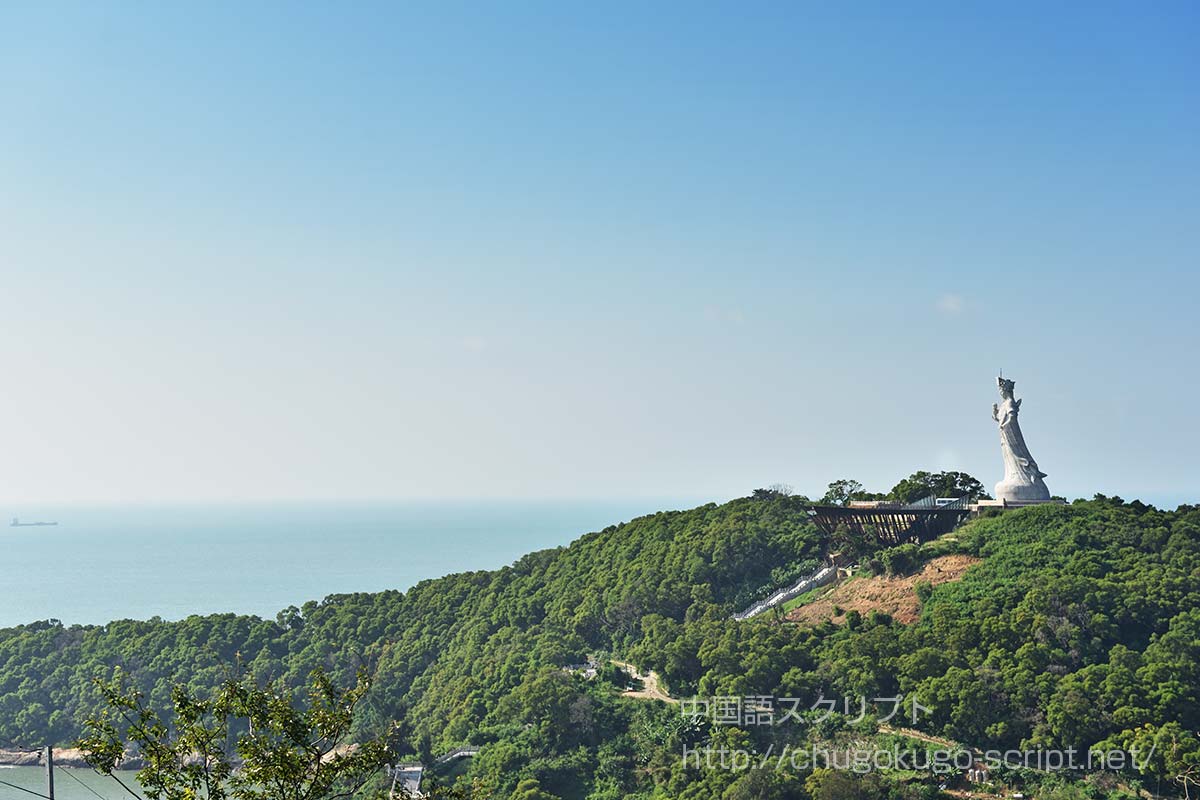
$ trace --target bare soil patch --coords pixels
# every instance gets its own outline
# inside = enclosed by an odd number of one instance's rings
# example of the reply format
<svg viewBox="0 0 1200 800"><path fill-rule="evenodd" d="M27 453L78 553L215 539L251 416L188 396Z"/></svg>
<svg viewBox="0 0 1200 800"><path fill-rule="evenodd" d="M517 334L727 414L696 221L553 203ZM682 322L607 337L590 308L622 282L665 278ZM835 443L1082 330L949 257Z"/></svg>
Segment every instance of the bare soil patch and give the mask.
<svg viewBox="0 0 1200 800"><path fill-rule="evenodd" d="M914 623L920 617L920 603L914 590L917 583L926 582L934 586L959 580L966 570L982 560L973 556L956 554L938 557L926 563L920 571L912 575L892 578L877 576L851 579L840 584L811 603L796 608L788 613L787 619L795 622L817 624L829 619L838 624L844 622L846 613L854 609L864 616L874 611L890 614L896 621L906 624ZM842 612L835 614L835 606Z"/></svg>
<svg viewBox="0 0 1200 800"><path fill-rule="evenodd" d="M656 700L672 704L679 703L676 699L670 697L660 686L658 674L652 670L644 674L639 673L636 667L628 663L615 660L611 662L630 673L634 679L643 683L643 689L621 692L622 696L634 698Z"/></svg>

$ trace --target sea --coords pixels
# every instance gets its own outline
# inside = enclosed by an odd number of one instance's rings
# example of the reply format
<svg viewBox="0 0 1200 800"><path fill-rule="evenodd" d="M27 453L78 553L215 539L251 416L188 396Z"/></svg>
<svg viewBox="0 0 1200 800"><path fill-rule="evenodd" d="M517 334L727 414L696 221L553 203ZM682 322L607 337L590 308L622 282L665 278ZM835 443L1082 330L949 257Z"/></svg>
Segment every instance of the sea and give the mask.
<svg viewBox="0 0 1200 800"><path fill-rule="evenodd" d="M627 501L529 502L470 501L381 504L289 504L191 507L40 507L0 508L0 628L55 618L69 624L100 624L119 619L181 619L191 615L233 612L273 619L280 610L333 594L409 588L421 580L462 571L499 568L532 551L564 545L586 533L654 511L699 505L694 501L640 499ZM10 526L12 517L23 522L58 522L53 526Z"/></svg>
<svg viewBox="0 0 1200 800"><path fill-rule="evenodd" d="M70 768L55 765L55 800L128 800L133 796L113 778L100 775L88 769ZM0 766L0 798L23 798L27 800L35 796L46 797L47 787L45 769L41 767L10 767ZM118 772L118 779L135 792L140 788L132 772Z"/></svg>
<svg viewBox="0 0 1200 800"><path fill-rule="evenodd" d="M411 503L291 504L225 506L55 507L0 507L0 628L55 618L67 624L100 624L119 619L181 619L190 615L234 612L272 618L283 608L340 593L406 589L422 580L462 571L499 568L532 551L566 545L583 534L659 510L689 508L701 503L695 500L641 499L622 501L523 502L471 501ZM57 766L55 785L56 800L129 800L130 794L113 779L82 769ZM0 767L0 798L36 796L45 793L45 773L41 767ZM11 526L14 516L22 522L58 522L52 526ZM132 773L121 773L121 780L137 789Z"/></svg>

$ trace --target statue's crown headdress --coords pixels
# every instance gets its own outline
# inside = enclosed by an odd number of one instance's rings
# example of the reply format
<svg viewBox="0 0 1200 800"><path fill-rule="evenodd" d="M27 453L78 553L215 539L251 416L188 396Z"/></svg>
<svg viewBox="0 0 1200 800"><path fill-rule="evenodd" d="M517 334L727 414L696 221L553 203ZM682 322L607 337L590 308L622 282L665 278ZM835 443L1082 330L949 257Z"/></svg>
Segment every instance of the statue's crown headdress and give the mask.
<svg viewBox="0 0 1200 800"><path fill-rule="evenodd" d="M997 381L998 386L1002 391L1012 393L1015 388L1015 381L1003 378L998 376Z"/></svg>

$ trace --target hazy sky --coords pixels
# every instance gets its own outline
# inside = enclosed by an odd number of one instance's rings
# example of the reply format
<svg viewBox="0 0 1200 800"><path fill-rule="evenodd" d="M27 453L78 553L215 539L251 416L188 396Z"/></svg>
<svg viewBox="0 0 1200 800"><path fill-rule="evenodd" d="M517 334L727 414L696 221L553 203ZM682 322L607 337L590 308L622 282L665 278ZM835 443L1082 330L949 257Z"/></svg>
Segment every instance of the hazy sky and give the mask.
<svg viewBox="0 0 1200 800"><path fill-rule="evenodd" d="M663 3L5 3L0 8L0 504L370 498L673 496L720 500L778 480L811 494L844 475L882 490L916 468L964 468L991 486L1003 473L991 411L998 368L1017 380L1026 436L1053 493L1200 500L1196 303L1200 289L1200 12L1196 3Z"/></svg>

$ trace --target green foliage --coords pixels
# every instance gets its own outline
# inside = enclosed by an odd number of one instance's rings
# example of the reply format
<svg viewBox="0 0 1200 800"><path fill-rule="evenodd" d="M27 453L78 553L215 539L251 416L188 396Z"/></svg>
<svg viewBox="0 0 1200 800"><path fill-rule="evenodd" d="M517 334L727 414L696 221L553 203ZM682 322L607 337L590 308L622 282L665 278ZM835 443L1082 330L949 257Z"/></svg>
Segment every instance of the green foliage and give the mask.
<svg viewBox="0 0 1200 800"><path fill-rule="evenodd" d="M882 614L857 615L851 624L800 627L764 617L736 624L728 616L779 585L778 580L819 556L827 544L807 518L805 500L772 491L764 496L645 517L580 538L570 546L531 554L507 568L424 581L406 592L340 595L282 612L275 621L228 615L79 627L46 622L0 631L0 742L20 744L70 740L107 702L91 679L118 670L160 720L174 716L176 683L192 698L212 698L233 662L257 685L304 686L311 671L322 667L338 685L353 684L360 666L373 674L373 686L359 701L349 737L364 742L399 722L398 745L423 760L470 742L482 748L457 780L499 800L513 796L523 781L536 780L535 790L567 800L800 796L807 773L782 777L683 768L679 754L684 744L734 744L762 750L788 736L869 735L841 729L840 714L818 725L759 729L695 726L661 703L621 698L611 669L590 681L560 668L606 652L656 672L673 695L764 695L804 698L916 696L927 709L914 727L979 747L1090 746L1152 738L1172 745L1175 756L1122 779L1155 778L1182 788L1200 715L1200 510L1187 506L1171 513L1114 498L1025 508L969 523L955 533L955 541L889 555L893 570L948 548L984 558L959 581L925 594L920 622L902 626ZM837 790L915 797L927 788L884 779Z"/></svg>
<svg viewBox="0 0 1200 800"><path fill-rule="evenodd" d="M829 769L819 769L814 771L805 782L805 788L812 800L883 800L886 796L885 790L879 777L873 774L864 776L841 770Z"/></svg>
<svg viewBox="0 0 1200 800"><path fill-rule="evenodd" d="M88 722L89 733L78 743L90 765L98 771L110 775L127 756L144 763L137 776L147 798L167 800L322 800L357 795L387 761L388 751L383 737L353 743L347 741L355 708L370 687L365 675L360 675L356 686L340 691L322 671L313 672L306 704L298 708L290 692L278 687L259 688L247 680L228 680L206 700L179 686L173 692L173 715L167 720L145 704L143 696L118 679L97 682L109 708Z"/></svg>
<svg viewBox="0 0 1200 800"><path fill-rule="evenodd" d="M898 483L887 495L888 499L908 503L927 497L964 497L973 500L990 498L981 482L968 474L955 471L946 471L934 473L919 470Z"/></svg>
<svg viewBox="0 0 1200 800"><path fill-rule="evenodd" d="M852 501L861 500L892 500L907 503L931 496L938 497L965 497L971 500L990 499L982 483L969 474L955 471L945 471L934 473L918 471L898 482L887 494L867 492L859 481L851 479L840 479L830 483L825 494L821 499L822 504L847 505Z"/></svg>
<svg viewBox="0 0 1200 800"><path fill-rule="evenodd" d="M518 785L512 796L512 800L560 800L557 796L543 790L538 780L534 778L522 780Z"/></svg>
<svg viewBox="0 0 1200 800"><path fill-rule="evenodd" d="M879 561L887 575L894 576L909 575L918 568L922 562L920 545L913 543L906 543L879 551L875 556Z"/></svg>
<svg viewBox="0 0 1200 800"><path fill-rule="evenodd" d="M856 528L852 528L844 524L839 524L830 538L829 543L830 551L838 554L848 561L859 561L870 555L879 549L879 540L873 535L867 532Z"/></svg>
<svg viewBox="0 0 1200 800"><path fill-rule="evenodd" d="M918 581L914 587L914 591L920 601L924 603L928 601L932 595L934 586L929 581Z"/></svg>
<svg viewBox="0 0 1200 800"><path fill-rule="evenodd" d="M1167 781L1181 789L1188 795L1200 787L1200 739L1194 731L1189 731L1177 722L1172 721L1162 725L1144 724L1136 728L1124 730L1097 745L1092 749L1106 753L1116 750L1130 753L1135 763L1140 763L1143 774Z"/></svg>
<svg viewBox="0 0 1200 800"><path fill-rule="evenodd" d="M855 499L863 492L863 486L859 481L851 479L840 479L830 483L825 494L821 499L822 503L830 505L847 505L851 499Z"/></svg>

